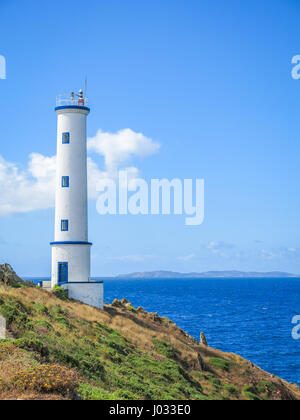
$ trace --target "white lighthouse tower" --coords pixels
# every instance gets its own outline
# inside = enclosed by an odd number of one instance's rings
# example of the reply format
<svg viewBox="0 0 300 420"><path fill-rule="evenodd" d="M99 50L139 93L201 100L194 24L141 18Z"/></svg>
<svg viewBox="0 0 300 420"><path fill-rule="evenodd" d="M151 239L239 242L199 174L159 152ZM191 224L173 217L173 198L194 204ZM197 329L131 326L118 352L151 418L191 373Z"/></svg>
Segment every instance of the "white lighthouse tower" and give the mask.
<svg viewBox="0 0 300 420"><path fill-rule="evenodd" d="M87 171L86 119L90 111L87 105L87 101L81 89L78 95L58 96L55 111L58 117L57 130L57 165L55 219L55 240L51 243L52 249L52 275L51 284L52 288L58 285L68 290L69 297L99 308L103 308L103 282L91 282L90 277L90 252L92 244L88 240L88 226Z"/></svg>

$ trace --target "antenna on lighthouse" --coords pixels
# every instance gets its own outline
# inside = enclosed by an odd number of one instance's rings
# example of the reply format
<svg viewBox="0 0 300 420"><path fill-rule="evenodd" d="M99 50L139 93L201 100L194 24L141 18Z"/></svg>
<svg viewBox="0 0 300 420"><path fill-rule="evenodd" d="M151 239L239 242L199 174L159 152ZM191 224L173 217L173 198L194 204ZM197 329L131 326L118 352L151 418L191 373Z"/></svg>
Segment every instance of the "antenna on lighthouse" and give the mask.
<svg viewBox="0 0 300 420"><path fill-rule="evenodd" d="M87 100L87 75L85 78L85 104Z"/></svg>

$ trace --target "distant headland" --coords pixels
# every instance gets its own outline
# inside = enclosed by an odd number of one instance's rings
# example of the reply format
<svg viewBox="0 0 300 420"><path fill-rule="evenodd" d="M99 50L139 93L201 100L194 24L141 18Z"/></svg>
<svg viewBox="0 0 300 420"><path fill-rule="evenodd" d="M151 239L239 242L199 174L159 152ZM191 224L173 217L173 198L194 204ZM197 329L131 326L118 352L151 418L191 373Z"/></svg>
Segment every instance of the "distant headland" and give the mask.
<svg viewBox="0 0 300 420"><path fill-rule="evenodd" d="M299 278L300 275L290 274L292 273L280 272L276 271L272 272L249 272L237 271L234 270L230 271L210 271L199 273L194 272L188 273L182 273L170 271L162 271L142 272L138 272L126 274L121 274L113 278L120 279L192 279L215 278Z"/></svg>

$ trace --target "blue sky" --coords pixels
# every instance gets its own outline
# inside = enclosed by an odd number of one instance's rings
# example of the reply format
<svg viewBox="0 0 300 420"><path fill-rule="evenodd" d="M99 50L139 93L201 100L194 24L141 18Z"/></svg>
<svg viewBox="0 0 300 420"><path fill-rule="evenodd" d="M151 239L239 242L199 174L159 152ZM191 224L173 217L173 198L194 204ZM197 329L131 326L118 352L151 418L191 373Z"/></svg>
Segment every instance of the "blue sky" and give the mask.
<svg viewBox="0 0 300 420"><path fill-rule="evenodd" d="M104 276L135 271L166 269L186 272L231 269L267 271L280 270L300 273L299 209L300 199L299 159L300 81L291 79L292 57L300 53L300 2L295 0L229 1L172 0L147 2L134 0L86 1L40 1L0 0L0 55L5 56L7 64L7 80L0 80L1 149L0 172L0 262L10 262L21 275L46 276L50 274L50 242L53 238L54 210L32 176L52 164L56 151L56 117L54 109L56 95L81 88L87 74L91 113L88 120L88 137L94 137L98 131L114 133L127 128L160 144L159 151L144 157L134 155L123 164L136 167L143 178L205 178L205 222L199 227L184 226L184 216L100 216L96 210L96 201L91 199L89 205L89 225L90 239L94 244L92 252L92 275ZM93 153L91 157L100 170L105 170L103 156ZM36 186L30 190L23 189L23 183ZM47 186L46 173L41 184L44 190ZM8 202L13 210L3 211Z"/></svg>

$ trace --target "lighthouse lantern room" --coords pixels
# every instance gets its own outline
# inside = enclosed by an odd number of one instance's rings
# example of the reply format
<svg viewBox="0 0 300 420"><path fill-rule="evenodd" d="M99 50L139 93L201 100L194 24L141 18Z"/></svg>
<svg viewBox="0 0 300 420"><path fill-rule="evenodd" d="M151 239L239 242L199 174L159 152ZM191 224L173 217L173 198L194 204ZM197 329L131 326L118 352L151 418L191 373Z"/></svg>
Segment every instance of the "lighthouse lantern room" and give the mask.
<svg viewBox="0 0 300 420"><path fill-rule="evenodd" d="M51 284L52 288L58 285L68 290L69 297L99 308L103 308L103 282L90 281L90 253L92 244L88 240L88 210L87 183L87 157L86 124L87 117L90 112L86 97L81 89L78 95L72 93L68 95L60 95L57 99L55 111L57 115L57 165L56 188L55 217L55 240L51 243L52 251L52 273Z"/></svg>

